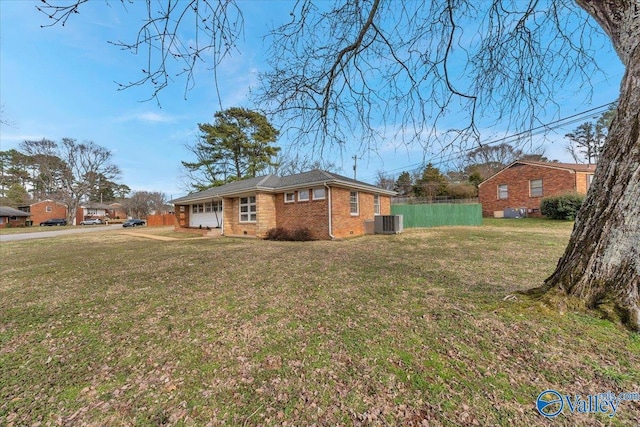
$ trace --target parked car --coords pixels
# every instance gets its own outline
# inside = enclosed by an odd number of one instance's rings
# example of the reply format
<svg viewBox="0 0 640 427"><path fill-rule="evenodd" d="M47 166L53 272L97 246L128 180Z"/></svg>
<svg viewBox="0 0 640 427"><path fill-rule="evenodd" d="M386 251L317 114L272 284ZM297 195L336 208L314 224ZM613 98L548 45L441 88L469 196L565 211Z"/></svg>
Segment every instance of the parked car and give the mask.
<svg viewBox="0 0 640 427"><path fill-rule="evenodd" d="M90 219L84 220L80 222L80 225L96 225L105 224L105 222L99 218L95 218L97 219Z"/></svg>
<svg viewBox="0 0 640 427"><path fill-rule="evenodd" d="M145 225L145 221L140 219L129 219L122 224L123 227L130 227L143 226Z"/></svg>
<svg viewBox="0 0 640 427"><path fill-rule="evenodd" d="M66 219L49 219L47 220L39 223L39 226L65 226L68 224L67 223Z"/></svg>

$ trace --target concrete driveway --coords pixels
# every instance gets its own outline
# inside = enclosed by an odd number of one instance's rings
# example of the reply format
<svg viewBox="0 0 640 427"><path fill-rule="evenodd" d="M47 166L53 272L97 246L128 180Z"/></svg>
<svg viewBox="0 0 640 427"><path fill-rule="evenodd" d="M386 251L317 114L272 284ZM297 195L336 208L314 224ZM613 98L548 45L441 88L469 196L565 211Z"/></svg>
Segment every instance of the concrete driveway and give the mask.
<svg viewBox="0 0 640 427"><path fill-rule="evenodd" d="M122 229L122 224L113 224L115 225L93 226L80 226L59 230L55 230L36 232L0 235L0 242L4 242L24 240L44 238L48 238L63 235L83 233L114 230L117 229Z"/></svg>

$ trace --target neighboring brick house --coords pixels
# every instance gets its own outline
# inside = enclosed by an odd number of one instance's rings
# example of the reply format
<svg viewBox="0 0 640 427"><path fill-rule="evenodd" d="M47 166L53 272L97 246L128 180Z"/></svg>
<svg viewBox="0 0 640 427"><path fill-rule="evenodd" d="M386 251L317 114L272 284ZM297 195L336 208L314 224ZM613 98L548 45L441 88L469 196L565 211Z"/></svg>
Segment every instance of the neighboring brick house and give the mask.
<svg viewBox="0 0 640 427"><path fill-rule="evenodd" d="M482 205L483 216L499 216L506 208L526 209L528 215L535 216L540 216L540 202L543 197L571 192L586 194L592 180L596 165L573 164L549 162L516 161L483 182L479 186L479 200Z"/></svg>
<svg viewBox="0 0 640 427"><path fill-rule="evenodd" d="M30 214L30 220L33 225L39 225L40 223L50 219L55 219L59 218L63 219L67 219L67 205L51 200L44 200L42 201L36 202L26 206L20 206L19 209Z"/></svg>
<svg viewBox="0 0 640 427"><path fill-rule="evenodd" d="M15 227L23 227L26 225L26 221L29 216L29 214L21 210L10 207L0 206L0 228Z"/></svg>
<svg viewBox="0 0 640 427"><path fill-rule="evenodd" d="M107 216L111 219L127 219L128 215L126 209L123 204L116 202L115 202L108 205L109 207L107 211Z"/></svg>
<svg viewBox="0 0 640 427"><path fill-rule="evenodd" d="M81 221L85 220L94 219L109 220L109 210L111 209L109 205L98 203L88 203L84 204L77 208L74 225L78 225Z"/></svg>
<svg viewBox="0 0 640 427"><path fill-rule="evenodd" d="M382 189L366 183L317 169L308 172L281 177L270 175L238 181L169 201L175 205L176 228L221 227L223 235L264 237L269 229L280 227L291 231L305 227L310 230L314 238L325 239L351 237L365 234L365 223L373 221L375 215L390 215L391 197L395 192Z"/></svg>

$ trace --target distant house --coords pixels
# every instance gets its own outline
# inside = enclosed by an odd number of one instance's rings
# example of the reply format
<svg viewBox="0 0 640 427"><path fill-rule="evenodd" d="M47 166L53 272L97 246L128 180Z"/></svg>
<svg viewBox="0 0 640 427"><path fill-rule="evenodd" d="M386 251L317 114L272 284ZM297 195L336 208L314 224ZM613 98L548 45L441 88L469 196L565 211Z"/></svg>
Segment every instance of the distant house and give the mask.
<svg viewBox="0 0 640 427"><path fill-rule="evenodd" d="M499 216L506 208L525 209L528 215L535 216L540 216L540 202L543 197L570 192L585 194L591 184L596 165L574 164L547 162L515 161L483 182L479 186L479 200L482 205L483 216Z"/></svg>
<svg viewBox="0 0 640 427"><path fill-rule="evenodd" d="M0 206L0 228L13 227L23 227L26 225L26 221L30 214L15 208L3 206Z"/></svg>
<svg viewBox="0 0 640 427"><path fill-rule="evenodd" d="M126 209L123 204L115 202L114 203L110 203L107 212L107 216L111 219L125 219L128 217Z"/></svg>
<svg viewBox="0 0 640 427"><path fill-rule="evenodd" d="M30 220L33 225L36 225L47 220L57 218L67 218L67 207L65 204L51 200L44 200L42 201L36 202L29 205L19 206L18 209L30 214Z"/></svg>
<svg viewBox="0 0 640 427"><path fill-rule="evenodd" d="M105 204L97 203L87 203L79 206L76 212L75 221L74 225L78 225L82 221L92 219L100 219L105 221L109 219L109 214L110 206Z"/></svg>
<svg viewBox="0 0 640 427"><path fill-rule="evenodd" d="M175 206L176 228L221 227L223 235L264 237L269 229L280 227L291 231L302 228L308 228L315 239L327 239L365 235L365 223L373 221L375 215L390 215L391 197L395 193L366 183L318 169L308 172L281 177L270 175L237 181L170 201Z"/></svg>

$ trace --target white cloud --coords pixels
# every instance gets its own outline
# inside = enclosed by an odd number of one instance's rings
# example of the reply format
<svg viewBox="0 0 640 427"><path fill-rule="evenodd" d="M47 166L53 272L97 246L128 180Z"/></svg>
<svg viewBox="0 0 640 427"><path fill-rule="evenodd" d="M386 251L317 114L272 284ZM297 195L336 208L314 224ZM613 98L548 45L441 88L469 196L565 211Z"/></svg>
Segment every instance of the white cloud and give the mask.
<svg viewBox="0 0 640 427"><path fill-rule="evenodd" d="M33 134L12 134L2 131L0 134L0 149L5 150L17 147L19 143L25 141L29 141L40 140L47 137L43 135Z"/></svg>
<svg viewBox="0 0 640 427"><path fill-rule="evenodd" d="M138 121L154 123L171 123L176 121L176 117L170 115L154 112L147 111L149 112L133 113L129 114L118 117L114 120L117 122Z"/></svg>

